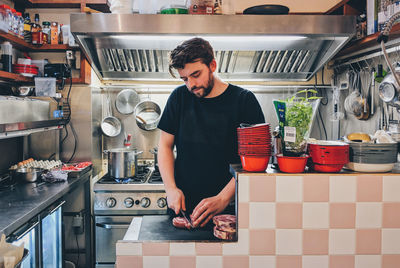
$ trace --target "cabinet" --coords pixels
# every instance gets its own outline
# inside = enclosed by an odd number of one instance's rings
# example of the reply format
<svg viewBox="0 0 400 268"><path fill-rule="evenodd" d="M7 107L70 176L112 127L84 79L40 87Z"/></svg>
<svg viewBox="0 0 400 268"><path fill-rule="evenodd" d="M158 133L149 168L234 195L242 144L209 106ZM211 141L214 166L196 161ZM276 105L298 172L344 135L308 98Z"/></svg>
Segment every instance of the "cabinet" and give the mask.
<svg viewBox="0 0 400 268"><path fill-rule="evenodd" d="M25 248L29 249L29 255L23 262L21 268L47 268L62 267L63 258L62 225L62 206L66 201L58 201L36 216L30 221L14 232L8 237L7 241L17 245L24 243Z"/></svg>
<svg viewBox="0 0 400 268"><path fill-rule="evenodd" d="M360 15L366 8L366 1L354 0L342 0L326 12L324 13L327 15Z"/></svg>

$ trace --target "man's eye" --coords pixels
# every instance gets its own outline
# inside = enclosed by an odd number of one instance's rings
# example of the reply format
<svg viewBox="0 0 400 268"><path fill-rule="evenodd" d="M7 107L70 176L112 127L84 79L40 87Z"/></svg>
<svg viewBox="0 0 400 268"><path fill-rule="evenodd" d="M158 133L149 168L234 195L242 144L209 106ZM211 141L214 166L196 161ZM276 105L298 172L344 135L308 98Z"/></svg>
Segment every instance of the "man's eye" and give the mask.
<svg viewBox="0 0 400 268"><path fill-rule="evenodd" d="M188 82L186 81L189 79L186 78L182 79L184 82Z"/></svg>

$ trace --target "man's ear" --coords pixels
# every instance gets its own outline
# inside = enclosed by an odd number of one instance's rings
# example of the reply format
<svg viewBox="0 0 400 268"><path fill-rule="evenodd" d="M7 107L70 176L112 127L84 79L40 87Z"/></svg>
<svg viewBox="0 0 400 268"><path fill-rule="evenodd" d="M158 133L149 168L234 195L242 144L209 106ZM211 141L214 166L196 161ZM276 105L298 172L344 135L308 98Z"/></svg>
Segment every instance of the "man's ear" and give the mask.
<svg viewBox="0 0 400 268"><path fill-rule="evenodd" d="M209 67L211 71L211 72L215 72L215 71L217 67L216 60L214 59L210 62Z"/></svg>

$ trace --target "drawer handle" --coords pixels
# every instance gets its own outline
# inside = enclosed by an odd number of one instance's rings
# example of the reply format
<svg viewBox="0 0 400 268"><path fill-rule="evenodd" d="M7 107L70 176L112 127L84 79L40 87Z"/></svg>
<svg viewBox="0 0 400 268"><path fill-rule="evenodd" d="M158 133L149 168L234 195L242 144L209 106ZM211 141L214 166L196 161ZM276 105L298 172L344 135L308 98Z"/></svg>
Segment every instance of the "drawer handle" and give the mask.
<svg viewBox="0 0 400 268"><path fill-rule="evenodd" d="M96 223L96 226L107 229L124 229L129 227L129 224L117 224L101 223Z"/></svg>

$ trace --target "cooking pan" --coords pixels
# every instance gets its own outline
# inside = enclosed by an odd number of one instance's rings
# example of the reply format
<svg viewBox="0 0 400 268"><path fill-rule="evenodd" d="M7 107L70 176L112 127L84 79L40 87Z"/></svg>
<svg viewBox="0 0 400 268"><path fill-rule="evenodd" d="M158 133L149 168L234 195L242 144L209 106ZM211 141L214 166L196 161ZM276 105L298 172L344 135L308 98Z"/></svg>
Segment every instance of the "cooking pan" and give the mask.
<svg viewBox="0 0 400 268"><path fill-rule="evenodd" d="M287 15L289 12L289 8L285 6L281 5L259 5L257 6L249 7L243 11L243 14L264 15Z"/></svg>
<svg viewBox="0 0 400 268"><path fill-rule="evenodd" d="M161 116L161 109L158 104L154 102L149 100L145 100L137 104L135 108L135 117L138 127L144 130L148 131L156 129Z"/></svg>
<svg viewBox="0 0 400 268"><path fill-rule="evenodd" d="M113 116L112 117L112 112L110 100L110 96L108 94L106 104L107 102L107 108L105 109L107 112L103 119L101 123L101 129L104 135L108 136L109 137L115 137L119 135L121 131L121 123L119 119Z"/></svg>
<svg viewBox="0 0 400 268"><path fill-rule="evenodd" d="M137 93L134 90L130 89L125 89L118 93L115 104L116 105L116 109L122 114L130 114L134 112L135 105L139 102L139 98Z"/></svg>

